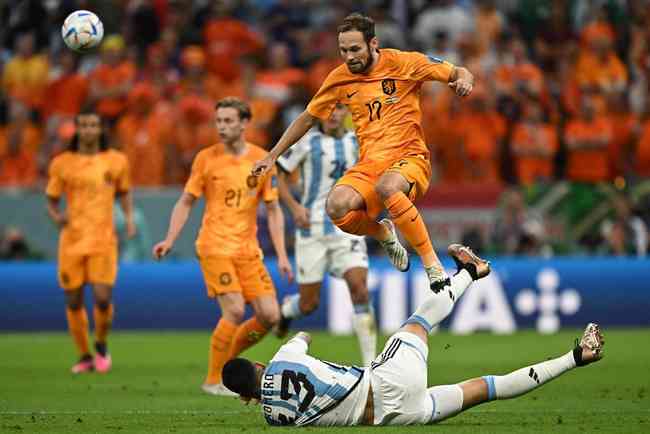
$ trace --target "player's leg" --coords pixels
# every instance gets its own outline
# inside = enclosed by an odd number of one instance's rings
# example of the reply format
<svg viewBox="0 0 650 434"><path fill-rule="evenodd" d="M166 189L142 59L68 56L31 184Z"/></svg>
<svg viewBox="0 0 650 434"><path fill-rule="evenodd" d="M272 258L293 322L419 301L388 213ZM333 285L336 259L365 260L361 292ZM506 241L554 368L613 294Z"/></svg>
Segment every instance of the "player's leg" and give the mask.
<svg viewBox="0 0 650 434"><path fill-rule="evenodd" d="M366 244L364 238L347 235L343 235L336 238L332 243L329 251L330 259L330 274L345 280L349 290L353 306L353 313L352 324L359 341L363 363L364 366L369 366L376 355L376 324L374 312L370 298L367 284L368 274L368 258Z"/></svg>
<svg viewBox="0 0 650 434"><path fill-rule="evenodd" d="M349 289L354 311L352 320L353 326L359 342L364 367L369 366L376 356L376 346L377 338L375 314L369 296L367 282L367 267L354 267L346 271L343 275Z"/></svg>
<svg viewBox="0 0 650 434"><path fill-rule="evenodd" d="M83 287L65 291L66 314L69 332L73 339L79 355L79 361L71 368L71 372L75 374L93 371L92 355L90 353L88 340L88 319L86 310L84 304L84 298Z"/></svg>
<svg viewBox="0 0 650 434"><path fill-rule="evenodd" d="M246 349L260 341L278 322L280 318L280 311L274 286L266 268L260 258L235 260L238 277L242 286L244 300L252 305L254 316L241 324L236 330L229 353L229 359L234 358Z"/></svg>
<svg viewBox="0 0 650 434"><path fill-rule="evenodd" d="M112 363L112 359L108 351L107 339L112 323L114 311L112 301L112 287L105 284L92 284L94 304L93 312L95 331L95 348L96 352L93 363L96 371L102 373L106 373L111 369Z"/></svg>
<svg viewBox="0 0 650 434"><path fill-rule="evenodd" d="M390 222L386 221L379 223L375 220L384 207L375 189L376 179L362 171L354 171L343 176L337 183L328 196L326 207L326 211L336 226L347 233L357 235L368 235L379 241L388 257L395 267L402 271L408 270L409 264L408 252L400 243Z"/></svg>
<svg viewBox="0 0 650 434"><path fill-rule="evenodd" d="M70 369L74 374L92 371L93 367L88 341L89 329L87 312L84 303L84 291L86 259L82 256L68 254L63 246L60 245L58 257L58 276L59 284L64 290L66 306L66 315L69 332L73 340L79 356L79 361Z"/></svg>
<svg viewBox="0 0 650 434"><path fill-rule="evenodd" d="M328 264L326 238L322 237L304 237L299 233L296 239L295 248L296 266L297 270L296 279L299 285L299 292L285 297L281 307L281 318L274 330L276 335L281 338L285 337L288 332L292 320L309 314L318 308L320 300L320 289Z"/></svg>
<svg viewBox="0 0 650 434"><path fill-rule="evenodd" d="M283 339L288 333L292 320L308 315L318 308L320 301L320 290L322 285L322 281L312 283L303 283L299 284L299 292L286 297L285 298L280 309L281 315L278 325L274 328L276 336Z"/></svg>
<svg viewBox="0 0 650 434"><path fill-rule="evenodd" d="M429 162L418 156L412 156L400 160L383 173L376 184L375 189L387 210L392 221L401 233L421 258L432 288L440 289L446 284L448 279L432 245L426 226L419 212L412 201L428 189L430 170Z"/></svg>
<svg viewBox="0 0 650 434"><path fill-rule="evenodd" d="M95 345L96 353L94 359L94 367L97 372L104 373L108 372L111 368L112 364L112 359L107 349L107 339L112 323L113 317L112 288L115 283L117 272L117 245L107 251L101 254L89 256L87 260L87 279L91 284L93 289L94 307L93 311L95 330Z"/></svg>
<svg viewBox="0 0 650 434"><path fill-rule="evenodd" d="M459 270L441 290L435 290L427 297L407 320L401 330L415 334L427 345L428 336L432 329L446 318L451 312L456 302L473 281L486 276L490 271L489 263L476 255L467 247L456 244L451 244L448 249L448 253L454 260Z"/></svg>
<svg viewBox="0 0 650 434"><path fill-rule="evenodd" d="M572 350L562 356L519 369L508 374L499 376L491 375L473 379L455 385L435 386L428 389L434 410L430 422L436 422L451 417L462 411L483 403L495 400L514 398L529 392L574 368L587 365L601 359L604 340L598 325L590 323L586 328L580 341Z"/></svg>
<svg viewBox="0 0 650 434"><path fill-rule="evenodd" d="M243 320L244 315L245 303L240 284L233 263L229 258L207 257L199 258L206 285L208 297L216 299L221 309L221 316L213 331L210 339L208 373L202 388L205 392L217 395L233 395L221 383L222 368L227 361L230 348L237 328Z"/></svg>

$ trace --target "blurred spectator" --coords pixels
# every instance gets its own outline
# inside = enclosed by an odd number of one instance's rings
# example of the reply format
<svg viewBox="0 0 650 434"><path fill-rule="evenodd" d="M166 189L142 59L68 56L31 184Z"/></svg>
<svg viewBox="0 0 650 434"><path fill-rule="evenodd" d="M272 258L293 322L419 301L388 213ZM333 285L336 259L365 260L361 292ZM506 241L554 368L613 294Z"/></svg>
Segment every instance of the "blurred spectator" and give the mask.
<svg viewBox="0 0 650 434"><path fill-rule="evenodd" d="M136 229L136 235L130 239L127 235L126 220L122 208L116 203L114 206L114 220L115 228L118 239L118 248L120 261L125 262L141 262L150 260L151 249L152 245L149 228L143 212L139 207L134 205L133 210L133 218Z"/></svg>
<svg viewBox="0 0 650 434"><path fill-rule="evenodd" d="M128 22L127 29L128 40L137 47L140 57L144 57L148 47L159 39L161 27L154 0L133 0L127 3L126 9Z"/></svg>
<svg viewBox="0 0 650 434"><path fill-rule="evenodd" d="M570 180L591 183L606 181L609 177L608 147L612 137L612 128L610 120L602 116L597 116L595 102L592 97L586 96L582 100L581 112L578 118L570 120L566 126L564 140L567 146L568 154L567 175Z"/></svg>
<svg viewBox="0 0 650 434"><path fill-rule="evenodd" d="M638 116L630 110L629 103L626 92L614 92L607 95L608 118L610 119L612 128L612 136L608 146L609 174L609 179L614 179L620 176L628 176L633 173L634 165L634 146L638 138L640 131L640 122Z"/></svg>
<svg viewBox="0 0 650 434"><path fill-rule="evenodd" d="M0 239L0 259L13 261L36 260L42 259L43 255L39 252L32 249L29 245L23 233L19 228L13 227L8 227L3 230L2 236Z"/></svg>
<svg viewBox="0 0 650 434"><path fill-rule="evenodd" d="M208 98L214 102L225 96L224 92L227 92L227 87L221 78L208 72L205 67L206 63L206 57L203 48L194 44L183 49L181 53L181 62L183 69L183 77L179 84L179 93L182 95L199 95Z"/></svg>
<svg viewBox="0 0 650 434"><path fill-rule="evenodd" d="M203 36L208 62L208 69L226 82L236 80L241 72L239 62L242 56L253 54L261 50L263 44L260 36L247 25L233 16L231 7L227 1L213 1L211 8L211 16L207 21L203 30Z"/></svg>
<svg viewBox="0 0 650 434"><path fill-rule="evenodd" d="M506 95L511 97L520 98L528 96L540 97L543 91L544 81L543 74L539 67L532 63L527 53L527 49L523 40L518 38L513 38L506 46L506 51L501 54L501 59L495 75L498 94Z"/></svg>
<svg viewBox="0 0 650 434"><path fill-rule="evenodd" d="M443 32L447 34L452 44L456 43L462 33L473 31L473 23L470 14L462 7L456 4L451 0L430 0L428 5L418 16L413 32L413 36L420 48L425 51L431 49L434 36L437 32Z"/></svg>
<svg viewBox="0 0 650 434"><path fill-rule="evenodd" d="M386 48L407 49L405 34L396 21L392 19L392 18L388 12L389 2L385 1L368 11L369 15L375 20L375 31L382 47Z"/></svg>
<svg viewBox="0 0 650 434"><path fill-rule="evenodd" d="M77 56L70 50L65 49L55 55L57 63L53 64L50 73L49 81L45 93L45 103L43 109L43 113L45 118L52 116L60 117L63 116L73 116L78 113L88 97L88 82L87 78L77 72Z"/></svg>
<svg viewBox="0 0 650 434"><path fill-rule="evenodd" d="M33 186L36 182L38 177L37 162L36 156L42 141L42 135L40 130L30 119L28 110L25 105L15 99L10 106L9 123L0 129L0 186Z"/></svg>
<svg viewBox="0 0 650 434"><path fill-rule="evenodd" d="M632 213L632 208L628 199L625 196L621 195L614 198L612 204L614 211L614 215L611 219L607 219L601 226L601 232L605 242L603 247L606 253L622 256L629 255L641 257L646 257L648 246L648 231L646 226L642 219Z"/></svg>
<svg viewBox="0 0 650 434"><path fill-rule="evenodd" d="M125 44L123 38L118 35L111 35L105 38L101 46L102 59L100 65L90 74L90 95L91 101L96 103L96 109L99 114L112 125L116 123L119 116L126 108L127 98L135 77L136 68L134 64L125 58Z"/></svg>
<svg viewBox="0 0 650 434"><path fill-rule="evenodd" d="M498 183L502 181L499 168L499 161L501 145L506 132L506 121L494 110L494 104L483 87L477 86L472 95L468 98L467 109L462 113L458 122L461 126L461 141L467 157L465 163L467 177L464 181L486 183Z"/></svg>
<svg viewBox="0 0 650 434"><path fill-rule="evenodd" d="M535 255L544 254L548 256L553 252L544 242L546 234L544 224L541 220L531 215L526 206L523 194L518 189L510 189L503 193L500 206L493 231L493 243L498 249L499 253L510 255L518 254Z"/></svg>
<svg viewBox="0 0 650 434"><path fill-rule="evenodd" d="M636 174L643 178L650 178L650 104L648 104L648 109L644 116L644 120L640 127L640 136L633 152L634 160L634 166Z"/></svg>
<svg viewBox="0 0 650 434"><path fill-rule="evenodd" d="M41 110L44 99L44 95L47 82L49 65L46 56L35 53L35 37L34 33L29 32L21 34L16 38L14 56L4 65L3 80L3 85L8 95L13 98L21 102L31 109Z"/></svg>
<svg viewBox="0 0 650 434"><path fill-rule="evenodd" d="M253 92L254 98L270 100L277 105L281 105L289 99L291 86L304 84L306 76L303 70L291 66L289 48L285 43L279 43L277 42L270 45L268 52L266 63L266 67L258 72L255 79L255 86Z"/></svg>
<svg viewBox="0 0 650 434"><path fill-rule="evenodd" d="M505 28L506 20L504 15L496 8L496 0L484 0L477 2L474 19L475 21L475 27L476 39L478 43L479 51L482 55L494 47L499 36Z"/></svg>
<svg viewBox="0 0 650 434"><path fill-rule="evenodd" d="M216 143L218 139L214 119L214 103L197 95L189 95L184 97L179 101L175 115L175 124L170 136L173 146L169 159L175 163L170 168L170 175L174 183L184 184L188 178L192 162L197 152L201 149Z"/></svg>
<svg viewBox="0 0 650 434"><path fill-rule="evenodd" d="M168 63L168 55L165 47L162 43L158 42L149 46L147 50L146 61L145 66L141 72L140 79L149 83L161 97L170 100L174 99L178 91L180 78L179 71L174 67Z"/></svg>
<svg viewBox="0 0 650 434"><path fill-rule="evenodd" d="M592 88L605 92L620 91L625 88L628 78L626 68L617 55L613 47L615 35L611 26L607 22L597 21L588 25L583 31L581 36L583 44L579 54L575 72L578 85L582 88Z"/></svg>
<svg viewBox="0 0 650 434"><path fill-rule="evenodd" d="M164 184L166 180L166 172L165 161L167 153L166 149L170 136L170 130L173 124L168 111L161 112L156 110L158 96L152 86L146 83L138 83L129 93L127 111L120 119L117 125L117 137L122 149L128 157L131 167L138 169L131 171L131 182L136 186L159 186Z"/></svg>
<svg viewBox="0 0 650 434"><path fill-rule="evenodd" d="M525 185L529 185L536 182L549 182L554 176L554 158L558 148L557 132L554 126L548 123L540 103L532 98L524 107L522 120L514 126L511 145L519 182Z"/></svg>
<svg viewBox="0 0 650 434"><path fill-rule="evenodd" d="M321 48L321 54L309 68L306 77L306 82L308 90L311 96L316 93L327 76L331 71L343 63L339 55L337 37L335 33L323 32L318 36L318 42Z"/></svg>

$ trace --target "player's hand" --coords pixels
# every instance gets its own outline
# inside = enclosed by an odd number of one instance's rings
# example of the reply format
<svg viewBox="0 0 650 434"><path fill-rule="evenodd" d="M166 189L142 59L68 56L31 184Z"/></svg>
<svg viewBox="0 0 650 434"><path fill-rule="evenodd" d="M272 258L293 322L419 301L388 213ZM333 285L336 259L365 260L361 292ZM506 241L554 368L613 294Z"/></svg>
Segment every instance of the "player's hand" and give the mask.
<svg viewBox="0 0 650 434"><path fill-rule="evenodd" d="M166 256L170 252L172 247L172 243L166 240L163 240L155 245L152 250L152 255L155 260L160 260Z"/></svg>
<svg viewBox="0 0 650 434"><path fill-rule="evenodd" d="M468 80L460 78L452 82L448 83L449 87L453 89L457 95L462 97L470 95L473 89L473 83Z"/></svg>
<svg viewBox="0 0 650 434"><path fill-rule="evenodd" d="M286 278L289 283L292 283L293 279L293 274L292 267L287 257L286 256L284 257L279 257L278 260L278 267L280 272L282 276Z"/></svg>
<svg viewBox="0 0 650 434"><path fill-rule="evenodd" d="M128 219L126 223L126 234L128 239L130 239L134 238L137 232L137 229L135 224L132 219Z"/></svg>
<svg viewBox="0 0 650 434"><path fill-rule="evenodd" d="M262 176L270 170L274 166L275 162L275 158L270 154L269 154L263 159L255 162L251 171L251 174L255 176Z"/></svg>
<svg viewBox="0 0 650 434"><path fill-rule="evenodd" d="M310 217L309 210L301 205L297 205L292 211L292 215L295 223L297 227L307 229L309 228L310 221Z"/></svg>

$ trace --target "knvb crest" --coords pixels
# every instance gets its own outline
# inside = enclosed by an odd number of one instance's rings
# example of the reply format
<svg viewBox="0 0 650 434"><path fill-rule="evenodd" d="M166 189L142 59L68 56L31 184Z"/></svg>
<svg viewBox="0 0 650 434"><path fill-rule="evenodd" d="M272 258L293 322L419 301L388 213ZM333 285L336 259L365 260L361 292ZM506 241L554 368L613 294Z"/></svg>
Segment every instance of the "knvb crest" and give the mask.
<svg viewBox="0 0 650 434"><path fill-rule="evenodd" d="M383 92L387 95L393 95L396 91L396 84L394 79L383 79L381 83Z"/></svg>

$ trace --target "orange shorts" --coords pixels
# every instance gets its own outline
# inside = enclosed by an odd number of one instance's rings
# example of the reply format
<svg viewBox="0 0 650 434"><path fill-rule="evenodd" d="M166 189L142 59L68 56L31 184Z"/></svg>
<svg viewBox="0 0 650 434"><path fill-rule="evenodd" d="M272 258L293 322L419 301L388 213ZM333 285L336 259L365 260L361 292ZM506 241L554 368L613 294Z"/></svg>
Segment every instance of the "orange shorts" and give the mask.
<svg viewBox="0 0 650 434"><path fill-rule="evenodd" d="M237 258L212 256L199 258L200 264L206 284L208 297L213 298L220 294L238 292L242 294L247 303L259 297L267 295L275 297L275 287L261 258Z"/></svg>
<svg viewBox="0 0 650 434"><path fill-rule="evenodd" d="M75 290L80 288L85 284L100 284L114 286L117 274L117 266L118 258L117 245L101 253L85 255L68 254L64 248L59 248L58 263L58 278L60 286L65 290Z"/></svg>
<svg viewBox="0 0 650 434"><path fill-rule="evenodd" d="M422 155L408 155L394 161L385 169L386 165L371 162L367 163L361 162L354 166L341 177L336 185L348 185L360 194L364 199L368 216L375 220L385 207L382 200L376 192L375 187L380 177L386 172L396 172L401 174L411 186L408 195L410 200L414 202L428 190L431 176L431 165L429 159Z"/></svg>

